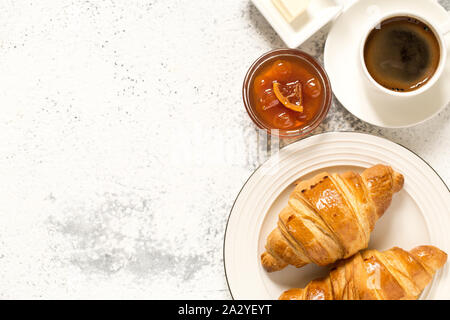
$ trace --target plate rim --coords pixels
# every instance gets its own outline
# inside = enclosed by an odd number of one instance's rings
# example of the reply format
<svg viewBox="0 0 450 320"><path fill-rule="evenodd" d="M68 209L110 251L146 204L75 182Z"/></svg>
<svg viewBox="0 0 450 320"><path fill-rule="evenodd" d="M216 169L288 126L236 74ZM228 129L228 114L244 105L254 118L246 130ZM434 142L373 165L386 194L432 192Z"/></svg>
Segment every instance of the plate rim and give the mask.
<svg viewBox="0 0 450 320"><path fill-rule="evenodd" d="M325 135L337 134L344 133L351 134L364 135L379 138L394 143L410 152L425 163L436 175L440 179L447 190L450 194L450 189L444 180L434 168L424 159L418 154L409 148L399 143L378 135L370 133L353 131L327 131L329 132L324 132L310 135L304 138L287 145L278 151L284 150L283 149L292 145L314 137ZM249 176L244 183L238 193L229 212L224 233L224 237L222 249L223 263L224 272L228 290L231 296L232 300L235 300L233 293L230 286L229 279L227 274L226 265L225 251L227 234L229 223L235 205L240 195L247 184L254 174L267 162L273 158L270 156L257 166Z"/></svg>

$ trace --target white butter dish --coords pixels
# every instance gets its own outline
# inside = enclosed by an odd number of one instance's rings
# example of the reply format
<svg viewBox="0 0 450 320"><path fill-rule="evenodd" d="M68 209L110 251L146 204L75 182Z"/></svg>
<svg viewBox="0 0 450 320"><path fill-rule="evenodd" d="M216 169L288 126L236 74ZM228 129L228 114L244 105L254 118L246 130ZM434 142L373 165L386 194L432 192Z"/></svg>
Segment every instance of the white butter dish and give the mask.
<svg viewBox="0 0 450 320"><path fill-rule="evenodd" d="M271 0L252 0L252 2L266 19L289 48L295 48L299 46L310 37L325 25L339 15L343 11L343 6L340 2L343 0L311 0L308 7L304 13L303 13L290 23L285 20L285 19L275 6Z"/></svg>

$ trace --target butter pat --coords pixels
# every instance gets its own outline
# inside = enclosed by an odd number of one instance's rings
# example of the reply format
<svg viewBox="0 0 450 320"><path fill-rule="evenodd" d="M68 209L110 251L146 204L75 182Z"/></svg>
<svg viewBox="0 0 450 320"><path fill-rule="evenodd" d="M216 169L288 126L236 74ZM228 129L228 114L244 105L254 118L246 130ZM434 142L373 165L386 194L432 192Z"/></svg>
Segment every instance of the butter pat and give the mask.
<svg viewBox="0 0 450 320"><path fill-rule="evenodd" d="M272 0L272 1L274 5L285 19L288 23L290 23L294 20L306 10L309 4L309 0Z"/></svg>

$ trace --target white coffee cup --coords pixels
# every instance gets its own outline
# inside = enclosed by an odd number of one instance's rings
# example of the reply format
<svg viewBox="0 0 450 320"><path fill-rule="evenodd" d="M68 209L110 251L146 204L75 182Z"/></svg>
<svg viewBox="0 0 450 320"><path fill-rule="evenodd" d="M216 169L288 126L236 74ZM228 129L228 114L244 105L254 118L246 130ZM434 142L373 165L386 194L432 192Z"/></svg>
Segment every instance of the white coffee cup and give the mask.
<svg viewBox="0 0 450 320"><path fill-rule="evenodd" d="M403 11L398 11L396 12L392 12L377 18L375 22L371 24L365 33L360 46L360 58L362 69L368 80L373 86L384 93L394 96L405 97L415 96L424 92L433 86L440 77L444 69L447 56L447 49L444 37L446 34L450 32L450 20L444 25L437 26L436 24L431 22L425 18L415 13L411 13ZM427 25L433 32L440 46L440 58L437 69L431 78L421 87L412 91L402 92L390 90L379 84L370 74L365 63L364 52L364 48L368 37L372 30L376 28L379 24L388 19L396 17L404 17L404 16L416 19Z"/></svg>

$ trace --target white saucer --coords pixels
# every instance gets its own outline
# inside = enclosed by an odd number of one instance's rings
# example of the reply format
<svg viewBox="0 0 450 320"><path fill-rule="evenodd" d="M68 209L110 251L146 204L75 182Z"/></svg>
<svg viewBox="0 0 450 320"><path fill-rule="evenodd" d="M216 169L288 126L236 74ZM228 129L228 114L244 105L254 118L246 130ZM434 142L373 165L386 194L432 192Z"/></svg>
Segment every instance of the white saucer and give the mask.
<svg viewBox="0 0 450 320"><path fill-rule="evenodd" d="M343 8L343 4L340 3L346 0L317 0L311 1L305 13L296 19L292 23L288 23L273 4L272 0L252 0L253 3L271 25L288 47L292 48L296 48L309 38L320 29L340 14Z"/></svg>
<svg viewBox="0 0 450 320"><path fill-rule="evenodd" d="M325 47L324 58L325 67L331 82L333 91L335 95L345 108L358 118L376 126L394 128L414 126L432 117L444 109L450 100L450 58L448 58L442 76L435 85L423 94L409 98L398 98L380 92L369 83L362 71L359 55L360 45L365 32L372 22L374 17L393 11L407 10L419 14L428 20L436 22L438 26L444 24L449 18L448 12L434 0L422 0L418 1L404 0L359 0L348 7L335 22L328 36ZM446 36L447 46L450 51L450 37Z"/></svg>
<svg viewBox="0 0 450 320"><path fill-rule="evenodd" d="M328 268L309 265L300 269L290 266L278 272L268 273L261 267L260 256L264 250L267 236L276 225L279 212L286 205L288 197L294 187L294 182L301 178L306 179L317 173L325 171L332 173L352 170L360 172L366 168L378 163L387 163L405 176L405 187L394 197L391 205L376 225L370 239L369 248L383 250L396 246L409 250L418 245L433 244L450 254L450 197L449 190L433 169L420 158L409 150L388 140L374 136L360 133L332 132L305 138L282 149L276 157L272 157L254 172L240 192L232 208L226 229L224 245L224 263L229 289L234 299L277 299L284 290L297 287L303 287L314 278L325 275ZM450 261L436 274L433 281L421 295L421 299L450 299Z"/></svg>

